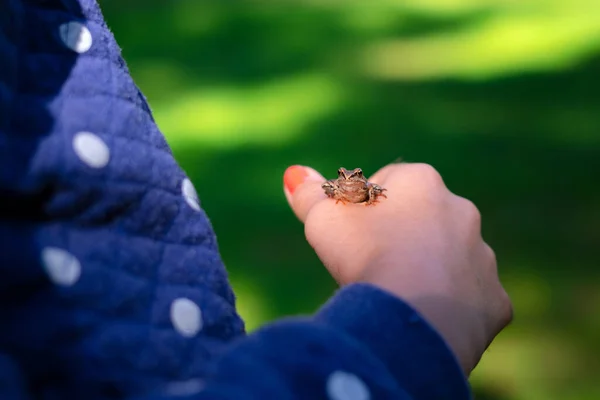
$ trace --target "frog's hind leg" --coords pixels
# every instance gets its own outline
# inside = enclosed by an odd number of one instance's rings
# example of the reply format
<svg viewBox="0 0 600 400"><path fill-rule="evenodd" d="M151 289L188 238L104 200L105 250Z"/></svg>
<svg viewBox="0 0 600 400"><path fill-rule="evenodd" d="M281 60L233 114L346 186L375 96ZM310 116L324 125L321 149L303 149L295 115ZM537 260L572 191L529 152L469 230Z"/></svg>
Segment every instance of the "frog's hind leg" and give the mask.
<svg viewBox="0 0 600 400"><path fill-rule="evenodd" d="M373 195L370 190L369 193L369 195L365 202L364 201L365 206L372 206L379 202L377 199L376 195Z"/></svg>
<svg viewBox="0 0 600 400"><path fill-rule="evenodd" d="M325 194L330 198L336 200L336 205L340 202L345 205L345 202L343 198L340 194L340 192L338 188L333 185L331 181L327 181L321 186L325 190Z"/></svg>
<svg viewBox="0 0 600 400"><path fill-rule="evenodd" d="M336 200L336 204L340 203L341 201L344 206L346 204L338 189L332 186L329 186L325 187L324 185L325 192L328 197Z"/></svg>

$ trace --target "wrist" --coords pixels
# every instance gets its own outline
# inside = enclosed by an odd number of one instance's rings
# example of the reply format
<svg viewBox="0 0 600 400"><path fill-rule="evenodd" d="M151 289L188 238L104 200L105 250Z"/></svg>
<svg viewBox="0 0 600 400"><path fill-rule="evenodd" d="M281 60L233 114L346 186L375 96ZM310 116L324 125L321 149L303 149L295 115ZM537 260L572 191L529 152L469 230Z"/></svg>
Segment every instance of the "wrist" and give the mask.
<svg viewBox="0 0 600 400"><path fill-rule="evenodd" d="M418 311L434 328L440 335L457 359L465 375L468 377L479 361L483 352L481 343L483 342L483 330L473 325L472 319L479 320L482 318L473 318L473 313L478 311L470 309L468 305L460 304L449 298L442 296L414 297L408 298L399 296Z"/></svg>
<svg viewBox="0 0 600 400"><path fill-rule="evenodd" d="M434 326L422 316L416 308L389 292L370 284L352 284L342 289L323 306L315 316L316 320L336 328L359 341L384 363L392 374L415 398L441 398L464 399L470 398L466 377L456 356Z"/></svg>
<svg viewBox="0 0 600 400"><path fill-rule="evenodd" d="M426 282L427 277L404 274L396 268L394 277L379 273L364 274L362 281L372 285L407 303L417 311L438 333L456 358L466 376L470 374L479 361L485 349L485 337L483 327L477 326L477 321L482 321L481 311L467 304L463 304L453 299L451 291L441 285L431 285L425 290L421 282ZM378 271L390 271L382 268Z"/></svg>

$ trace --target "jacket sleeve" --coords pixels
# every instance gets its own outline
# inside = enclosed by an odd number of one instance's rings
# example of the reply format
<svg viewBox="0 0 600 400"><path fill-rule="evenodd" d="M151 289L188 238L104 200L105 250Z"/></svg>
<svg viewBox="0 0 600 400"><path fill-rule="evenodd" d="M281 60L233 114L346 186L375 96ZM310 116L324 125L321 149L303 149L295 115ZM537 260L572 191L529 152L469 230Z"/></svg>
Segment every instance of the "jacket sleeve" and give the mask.
<svg viewBox="0 0 600 400"><path fill-rule="evenodd" d="M365 284L344 288L313 317L285 319L246 336L211 226L192 183L174 159L166 141L156 125L146 101L132 79L95 0L16 1L0 2L0 35L0 252L0 399L44 398L92 400L146 398L249 399L330 399L334 400L468 398L468 390L463 376L443 341L411 308L399 300Z"/></svg>
<svg viewBox="0 0 600 400"><path fill-rule="evenodd" d="M459 364L439 334L410 306L398 298L367 284L355 284L341 289L315 316L304 318L290 318L278 321L234 343L215 364L206 380L193 387L188 386L190 398L218 400L269 399L320 399L343 400L392 399L470 399L470 390ZM163 399L178 393L164 393Z"/></svg>

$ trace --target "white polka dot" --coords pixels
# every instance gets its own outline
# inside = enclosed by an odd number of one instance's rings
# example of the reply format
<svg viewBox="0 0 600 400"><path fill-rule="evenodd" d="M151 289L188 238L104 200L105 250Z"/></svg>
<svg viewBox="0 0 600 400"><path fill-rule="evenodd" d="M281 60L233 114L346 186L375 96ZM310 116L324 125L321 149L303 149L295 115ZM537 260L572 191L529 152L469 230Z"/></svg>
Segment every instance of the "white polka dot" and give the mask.
<svg viewBox="0 0 600 400"><path fill-rule="evenodd" d="M187 396L199 393L204 387L204 382L200 379L194 378L184 381L178 381L170 382L165 389L165 393L170 396Z"/></svg>
<svg viewBox="0 0 600 400"><path fill-rule="evenodd" d="M81 54L86 52L92 47L92 35L88 28L80 22L72 21L60 25L59 30L60 37L64 45L74 51Z"/></svg>
<svg viewBox="0 0 600 400"><path fill-rule="evenodd" d="M92 168L102 168L108 164L110 157L110 151L108 147L100 137L90 132L83 131L76 134L73 139L73 147L75 152L82 161Z"/></svg>
<svg viewBox="0 0 600 400"><path fill-rule="evenodd" d="M77 282L81 274L81 266L78 260L70 253L62 249L54 247L47 247L42 250L41 257L44 268L49 277L55 284L63 286L71 286Z"/></svg>
<svg viewBox="0 0 600 400"><path fill-rule="evenodd" d="M360 378L355 375L341 371L334 371L329 377L327 383L327 394L331 400L370 400L370 393L367 387Z"/></svg>
<svg viewBox="0 0 600 400"><path fill-rule="evenodd" d="M182 335L186 337L191 337L197 334L202 329L202 320L201 311L195 303L186 298L178 298L171 303L170 314L171 322L176 330Z"/></svg>
<svg viewBox="0 0 600 400"><path fill-rule="evenodd" d="M185 178L182 183L182 194L190 207L197 211L200 211L199 201L197 193L191 181L187 178Z"/></svg>

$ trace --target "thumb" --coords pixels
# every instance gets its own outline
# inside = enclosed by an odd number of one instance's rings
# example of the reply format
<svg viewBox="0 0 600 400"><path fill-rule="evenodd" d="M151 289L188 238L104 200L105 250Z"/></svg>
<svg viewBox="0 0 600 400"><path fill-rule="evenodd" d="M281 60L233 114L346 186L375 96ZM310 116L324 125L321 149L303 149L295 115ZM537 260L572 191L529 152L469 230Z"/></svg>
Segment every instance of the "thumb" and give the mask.
<svg viewBox="0 0 600 400"><path fill-rule="evenodd" d="M290 206L298 218L304 223L309 212L314 205L327 197L324 192L321 186L325 179L322 175L312 168L298 165L288 167L283 176L284 188L284 192L287 200Z"/></svg>

